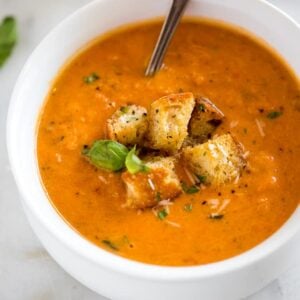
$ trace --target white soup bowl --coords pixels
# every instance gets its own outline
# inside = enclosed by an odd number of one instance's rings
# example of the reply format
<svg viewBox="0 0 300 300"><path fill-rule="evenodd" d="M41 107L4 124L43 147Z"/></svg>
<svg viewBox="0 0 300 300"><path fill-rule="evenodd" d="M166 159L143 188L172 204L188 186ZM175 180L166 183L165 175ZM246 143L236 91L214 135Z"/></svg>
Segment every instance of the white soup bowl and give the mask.
<svg viewBox="0 0 300 300"><path fill-rule="evenodd" d="M194 299L217 300L232 300L247 296L266 285L294 262L299 252L300 209L298 208L282 227L268 239L254 248L238 256L219 262L206 265L189 267L165 267L145 264L125 259L105 251L86 240L77 233L63 220L50 203L40 180L36 152L36 128L40 110L53 80L61 68L70 57L94 38L118 26L165 15L171 5L171 0L97 0L79 10L56 27L41 43L29 58L19 77L12 96L7 123L7 138L9 157L13 172L22 197L23 206L32 227L48 252L64 269L79 281L96 292L112 299L143 300L184 300ZM256 0L191 0L187 8L186 15L213 18L234 24L243 28L263 39L281 55L299 77L300 71L300 30L298 25L282 12L264 1Z"/></svg>

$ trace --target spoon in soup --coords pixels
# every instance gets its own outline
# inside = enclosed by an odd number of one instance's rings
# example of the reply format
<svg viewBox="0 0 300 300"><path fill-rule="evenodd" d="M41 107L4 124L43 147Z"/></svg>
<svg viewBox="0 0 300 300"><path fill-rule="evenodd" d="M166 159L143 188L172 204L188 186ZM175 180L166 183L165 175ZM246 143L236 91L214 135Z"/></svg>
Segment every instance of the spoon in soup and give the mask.
<svg viewBox="0 0 300 300"><path fill-rule="evenodd" d="M164 57L168 46L174 34L186 6L189 0L173 0L172 6L166 19L164 23L157 42L150 60L145 73L145 76L153 76L161 68Z"/></svg>

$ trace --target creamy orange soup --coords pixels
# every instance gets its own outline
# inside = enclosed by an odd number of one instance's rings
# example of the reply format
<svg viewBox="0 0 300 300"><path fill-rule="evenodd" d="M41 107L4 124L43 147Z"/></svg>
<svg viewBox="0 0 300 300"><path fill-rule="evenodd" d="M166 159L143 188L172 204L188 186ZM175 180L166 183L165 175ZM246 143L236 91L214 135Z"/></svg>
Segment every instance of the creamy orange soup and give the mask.
<svg viewBox="0 0 300 300"><path fill-rule="evenodd" d="M55 79L43 108L38 126L37 152L41 178L50 200L62 217L80 234L100 247L126 258L153 264L177 266L199 265L222 260L239 254L255 246L273 234L289 217L295 209L299 201L300 169L299 163L300 137L297 129L300 123L300 99L299 82L283 61L262 43L237 29L206 21L185 20L179 27L167 53L162 70L155 77L145 78L144 71L162 24L158 22L143 23L113 32L98 40L72 59ZM201 186L197 193L182 193L169 208L168 215L161 219L156 216L151 209L137 210L124 207L126 193L120 172L108 172L91 166L81 154L82 146L106 137L106 121L119 107L132 103L149 107L152 102L162 96L183 91L190 92L209 98L224 112L226 119L217 132L231 132L244 147L248 166L239 179L231 183L218 187ZM189 183L189 178L181 168L178 174L181 180ZM219 218L211 218L211 214L218 214Z"/></svg>

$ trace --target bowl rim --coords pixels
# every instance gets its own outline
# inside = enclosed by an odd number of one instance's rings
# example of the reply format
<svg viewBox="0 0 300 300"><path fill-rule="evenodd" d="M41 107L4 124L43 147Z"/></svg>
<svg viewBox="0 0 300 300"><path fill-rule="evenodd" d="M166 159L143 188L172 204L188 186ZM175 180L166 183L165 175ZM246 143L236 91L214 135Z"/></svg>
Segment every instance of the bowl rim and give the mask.
<svg viewBox="0 0 300 300"><path fill-rule="evenodd" d="M60 220L59 228L49 220L44 218L30 200L30 196L22 182L22 175L18 168L14 158L15 153L12 149L14 120L13 116L18 107L19 97L19 91L22 86L22 79L34 63L35 57L40 48L50 37L55 36L70 20L77 19L85 11L90 10L100 2L110 1L112 0L95 0L80 8L66 18L65 18L48 33L37 46L27 60L17 80L12 94L7 116L7 120L6 137L8 154L12 172L23 200L23 206L28 207L45 229L61 243L81 257L102 267L110 269L117 272L136 277L145 278L162 281L184 281L194 279L208 278L230 272L236 271L261 260L273 253L293 238L300 228L300 212L299 206L280 228L268 238L256 246L236 256L223 260L203 265L187 266L164 266L149 264L128 259L117 255L98 247L75 231L58 213L52 206L49 200L49 205ZM300 31L300 27L296 21L280 9L265 0L254 0L268 7L277 13L281 18L285 18ZM47 199L46 191L44 192Z"/></svg>

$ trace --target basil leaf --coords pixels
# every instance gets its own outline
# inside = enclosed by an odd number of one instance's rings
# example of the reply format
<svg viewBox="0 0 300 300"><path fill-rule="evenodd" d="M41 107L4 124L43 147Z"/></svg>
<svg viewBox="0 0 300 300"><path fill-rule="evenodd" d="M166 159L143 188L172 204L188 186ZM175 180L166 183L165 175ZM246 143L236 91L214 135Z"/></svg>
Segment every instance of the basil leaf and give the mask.
<svg viewBox="0 0 300 300"><path fill-rule="evenodd" d="M125 167L125 160L128 153L128 148L123 145L115 141L109 140L99 140L94 142L94 143L90 149L88 149L85 147L82 154L86 156L93 165L99 168L111 171L117 171Z"/></svg>
<svg viewBox="0 0 300 300"><path fill-rule="evenodd" d="M199 104L198 106L198 110L202 112L205 112L205 105L203 104Z"/></svg>
<svg viewBox="0 0 300 300"><path fill-rule="evenodd" d="M111 249L117 251L119 251L119 248L113 243L109 240L102 240L102 243L109 247Z"/></svg>
<svg viewBox="0 0 300 300"><path fill-rule="evenodd" d="M201 183L205 183L207 178L205 177L207 176L201 175L197 175L196 173L196 176L200 182Z"/></svg>
<svg viewBox="0 0 300 300"><path fill-rule="evenodd" d="M189 203L184 205L184 210L187 212L191 212L193 208L193 207L192 203Z"/></svg>
<svg viewBox="0 0 300 300"><path fill-rule="evenodd" d="M129 107L127 106L121 106L120 109L121 112L125 114L126 113L129 111Z"/></svg>
<svg viewBox="0 0 300 300"><path fill-rule="evenodd" d="M0 67L2 67L5 62L11 54L14 47L17 41L17 26L16 21L13 17L9 16L10 17L5 17L0 25Z"/></svg>
<svg viewBox="0 0 300 300"><path fill-rule="evenodd" d="M84 77L83 79L84 83L89 84L90 84L100 79L100 76L96 73L94 72L89 75Z"/></svg>
<svg viewBox="0 0 300 300"><path fill-rule="evenodd" d="M138 172L147 172L149 169L144 163L136 154L136 146L134 146L129 152L126 158L125 163L127 169L129 173L134 174Z"/></svg>
<svg viewBox="0 0 300 300"><path fill-rule="evenodd" d="M282 114L282 112L280 111L272 111L267 114L267 118L271 119L275 119L281 116Z"/></svg>
<svg viewBox="0 0 300 300"><path fill-rule="evenodd" d="M196 186L195 185L189 186L184 182L181 183L181 184L183 191L187 194L193 194L199 192L199 188Z"/></svg>
<svg viewBox="0 0 300 300"><path fill-rule="evenodd" d="M164 220L168 215L167 211L164 209L160 210L157 214L157 216L160 220Z"/></svg>
<svg viewBox="0 0 300 300"><path fill-rule="evenodd" d="M160 202L161 200L161 194L159 191L155 194L155 198L157 202Z"/></svg>

